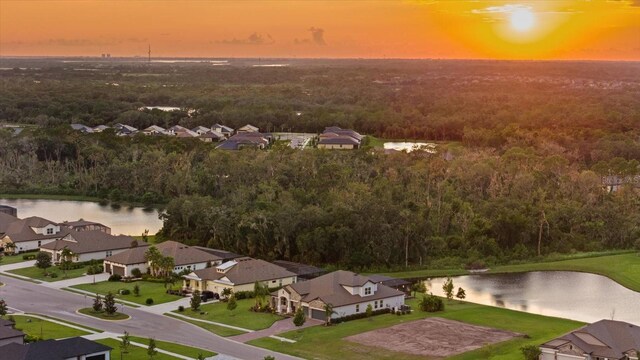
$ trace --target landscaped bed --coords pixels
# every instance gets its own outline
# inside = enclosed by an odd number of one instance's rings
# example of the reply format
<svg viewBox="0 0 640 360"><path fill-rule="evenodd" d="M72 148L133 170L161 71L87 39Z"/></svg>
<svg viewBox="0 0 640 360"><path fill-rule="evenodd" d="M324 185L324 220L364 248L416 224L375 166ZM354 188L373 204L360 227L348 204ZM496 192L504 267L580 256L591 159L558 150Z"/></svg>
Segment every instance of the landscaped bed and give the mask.
<svg viewBox="0 0 640 360"><path fill-rule="evenodd" d="M174 311L173 312L196 319L206 320L225 324L251 330L259 330L269 328L274 322L284 318L272 313L253 312L248 309L255 304L255 299L245 299L237 301L237 308L233 311L227 310L227 303L222 302L218 302L201 306L199 311L195 312L188 308L184 312ZM195 321L194 324L199 324Z"/></svg>
<svg viewBox="0 0 640 360"><path fill-rule="evenodd" d="M175 295L167 294L166 289L163 283L144 281L124 282L116 281L112 282L108 281L105 281L94 284L83 284L70 287L98 294L105 295L109 292L113 293L117 299L133 302L142 305L147 305L146 301L150 298L153 299L153 305L169 302L181 299L182 297ZM136 284L140 290L140 295L136 296L133 291ZM126 295L120 294L120 290L128 290L130 294Z"/></svg>
<svg viewBox="0 0 640 360"><path fill-rule="evenodd" d="M9 271L7 272L14 274L23 276L42 281L51 282L81 277L87 272L89 266L85 266L78 269L73 269L67 270L66 275L64 271L58 266L53 266L47 269L47 273L50 274L55 273L57 277L45 276L44 270L33 266L31 267L23 268Z"/></svg>
<svg viewBox="0 0 640 360"><path fill-rule="evenodd" d="M45 340L52 339L56 339L87 335L91 333L49 321L25 315L12 315L16 322L14 327L24 332L25 334Z"/></svg>
<svg viewBox="0 0 640 360"><path fill-rule="evenodd" d="M93 308L83 308L78 310L79 313L97 318L104 320L114 321L117 320L125 320L130 318L130 316L120 312L116 312L112 314L108 314L104 311L95 312Z"/></svg>
<svg viewBox="0 0 640 360"><path fill-rule="evenodd" d="M263 338L250 341L247 343L304 358L322 359L369 360L375 359L412 360L424 359L424 356L410 354L359 344L346 338L374 330L412 322L420 319L436 317L459 321L468 324L492 327L529 336L529 338L519 337L458 355L449 358L459 360L496 359L505 360L509 359L522 360L521 347L527 345L537 345L584 325L579 322L469 303L454 301L445 301L446 308L445 312L428 313L416 310L409 314L400 316L389 314L385 314L366 319L355 320L327 327L317 326L292 331L279 335L296 341L296 343L287 343L271 338ZM418 301L414 299L407 302L413 309L418 309ZM423 335L416 333L412 336L419 337Z"/></svg>

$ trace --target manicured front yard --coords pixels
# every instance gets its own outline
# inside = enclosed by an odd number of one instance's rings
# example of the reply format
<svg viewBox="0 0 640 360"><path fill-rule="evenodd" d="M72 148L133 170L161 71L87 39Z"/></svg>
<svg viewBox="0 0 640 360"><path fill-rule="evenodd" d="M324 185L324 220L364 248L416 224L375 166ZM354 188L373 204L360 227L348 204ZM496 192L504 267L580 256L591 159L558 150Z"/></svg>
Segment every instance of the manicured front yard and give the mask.
<svg viewBox="0 0 640 360"><path fill-rule="evenodd" d="M72 286L72 288L88 291L95 294L96 293L104 295L111 291L115 296L118 299L129 301L142 305L146 305L146 301L149 297L153 299L153 305L169 302L181 299L181 296L167 294L163 283L159 283L144 281L139 281L127 283L121 282L114 282L104 281L93 284L84 284ZM138 285L140 289L140 295L136 297L133 293L134 285ZM119 290L126 289L130 291L130 295L123 295L119 294Z"/></svg>
<svg viewBox="0 0 640 360"><path fill-rule="evenodd" d="M16 322L15 328L20 330L27 334L35 337L39 337L45 340L50 339L57 339L64 338L87 335L91 333L77 329L76 329L59 324L25 315L12 315Z"/></svg>
<svg viewBox="0 0 640 360"><path fill-rule="evenodd" d="M251 330L260 330L270 327L274 322L284 317L270 313L259 313L250 311L249 308L255 303L254 299L237 300L237 308L233 311L227 310L227 303L219 302L200 306L200 311L194 312L189 308L182 312L174 311L172 312L198 319L205 320L221 323ZM206 312L201 315L200 312ZM196 321L194 324L198 324Z"/></svg>
<svg viewBox="0 0 640 360"><path fill-rule="evenodd" d="M294 343L285 343L268 337L250 341L249 344L305 358L322 359L333 359L337 358L350 360L389 359L412 360L422 359L420 357L366 346L344 340L345 337L376 329L424 318L436 316L472 324L497 328L525 334L530 338L518 338L452 357L451 359L462 360L482 359L519 360L523 359L519 348L528 344L537 345L581 326L580 322L548 317L469 303L446 301L446 311L437 313L427 313L417 310L417 299L408 301L414 310L412 314L401 316L385 314L366 319L352 321L328 327L318 326L292 331L278 335L298 341Z"/></svg>
<svg viewBox="0 0 640 360"><path fill-rule="evenodd" d="M120 341L114 339L108 338L110 339L105 339L95 340L97 342L110 347L114 349L111 352L111 359L136 360L145 359L149 359L149 356L147 354L147 348L130 345L127 353L121 354ZM159 353L152 358L155 360L175 360L179 358L160 353ZM158 348L161 348L158 341L156 341Z"/></svg>
<svg viewBox="0 0 640 360"><path fill-rule="evenodd" d="M18 263L26 261L29 261L23 259L23 255L25 255L25 253L20 253L22 254L12 255L8 255L0 256L0 266ZM32 253L27 253L30 254L37 254L34 252L30 252Z"/></svg>
<svg viewBox="0 0 640 360"><path fill-rule="evenodd" d="M88 270L88 266L76 269L67 270L67 274L65 278L65 272L58 267L60 266L53 266L47 269L47 274L56 273L57 277L53 278L49 276L44 276L44 270L38 268L34 266L30 267L24 268L8 271L10 273L23 276L42 281L51 282L75 278L83 276Z"/></svg>
<svg viewBox="0 0 640 360"><path fill-rule="evenodd" d="M200 353L205 357L209 357L217 355L215 353L207 350L199 349L183 345L167 342L156 340L156 344L157 348L185 356L193 358L197 358ZM148 338L143 338L132 336L130 336L130 341L143 344L148 346L149 340Z"/></svg>
<svg viewBox="0 0 640 360"><path fill-rule="evenodd" d="M187 322L200 327L217 335L224 337L234 336L237 335L245 334L246 332L226 327L213 324L205 323L199 321L193 320L189 320L182 317L173 316L172 313L166 313L167 316L175 318L179 320Z"/></svg>
<svg viewBox="0 0 640 360"><path fill-rule="evenodd" d="M503 273L537 271L575 271L599 274L608 277L622 285L635 291L640 291L640 255L636 252L630 252L621 254L600 256L589 256L581 258L563 260L513 265L508 265L492 267L489 273ZM388 273L385 275L401 278L423 278L430 277L463 275L469 273L463 269L426 269L421 270L402 272Z"/></svg>

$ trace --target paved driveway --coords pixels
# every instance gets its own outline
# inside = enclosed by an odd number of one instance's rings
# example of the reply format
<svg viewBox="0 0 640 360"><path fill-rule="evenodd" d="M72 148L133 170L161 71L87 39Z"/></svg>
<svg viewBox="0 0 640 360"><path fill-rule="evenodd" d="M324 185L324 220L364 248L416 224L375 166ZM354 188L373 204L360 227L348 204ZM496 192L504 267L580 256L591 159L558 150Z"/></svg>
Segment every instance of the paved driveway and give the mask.
<svg viewBox="0 0 640 360"><path fill-rule="evenodd" d="M0 288L0 297L7 301L8 306L22 311L46 315L101 330L120 334L127 331L133 335L144 337L151 337L162 340L205 349L240 359L255 360L261 360L267 355L271 355L280 360L292 360L297 358L244 344L218 336L196 326L179 320L137 309L126 307L123 311L132 318L125 321L105 321L76 313L77 309L90 306L92 298L41 285L0 275L0 281L6 285Z"/></svg>

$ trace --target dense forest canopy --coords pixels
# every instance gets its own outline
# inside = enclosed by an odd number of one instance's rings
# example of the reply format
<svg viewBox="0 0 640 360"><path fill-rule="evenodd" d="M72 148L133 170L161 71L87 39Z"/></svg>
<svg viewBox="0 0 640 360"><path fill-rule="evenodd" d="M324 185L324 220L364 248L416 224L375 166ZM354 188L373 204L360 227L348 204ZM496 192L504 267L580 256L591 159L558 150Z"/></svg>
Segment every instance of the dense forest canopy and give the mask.
<svg viewBox="0 0 640 360"><path fill-rule="evenodd" d="M562 63L463 61L388 61L297 63L285 68L254 68L247 66L174 65L162 64L23 62L21 66L1 60L10 70L0 71L0 119L5 122L39 125L16 135L10 130L0 131L0 191L91 195L111 200L167 204L160 236L192 244L209 245L268 259L280 258L355 268L389 267L419 264L458 265L469 261L504 262L557 252L622 249L640 245L640 192L629 183L613 194L604 190L603 176L640 176L640 66L635 63ZM333 124L381 137L439 140L438 153L389 153L367 146L357 151L292 150L279 144L266 151L223 152L197 140L145 136L117 137L113 133L83 134L69 130L68 122L94 125L121 122L142 128L151 124L196 126L223 123L236 127L250 123L265 129L317 132ZM140 106L173 106L198 110L192 117L183 112L139 111Z"/></svg>

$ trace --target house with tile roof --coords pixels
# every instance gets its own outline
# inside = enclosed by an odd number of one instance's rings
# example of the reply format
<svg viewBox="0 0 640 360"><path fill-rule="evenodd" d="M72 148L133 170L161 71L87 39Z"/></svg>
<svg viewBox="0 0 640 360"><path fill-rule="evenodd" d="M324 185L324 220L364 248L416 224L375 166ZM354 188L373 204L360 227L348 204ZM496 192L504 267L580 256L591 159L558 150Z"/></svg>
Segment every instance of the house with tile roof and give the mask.
<svg viewBox="0 0 640 360"><path fill-rule="evenodd" d="M133 248L149 246L141 241L125 235L121 235L115 236L99 230L79 231L72 230L60 239L45 244L40 247L40 251L49 253L54 263L62 261L62 251L67 247L74 255L71 261L76 262L83 262L93 260L102 260L108 257Z"/></svg>
<svg viewBox="0 0 640 360"><path fill-rule="evenodd" d="M540 360L576 360L580 359L589 360L638 360L640 356L640 327L626 322L609 320L600 320L545 343L540 346L541 353Z"/></svg>
<svg viewBox="0 0 640 360"><path fill-rule="evenodd" d="M2 360L95 360L110 360L111 347L80 337L74 337L60 340L44 340L26 344L11 343L0 347L0 355Z"/></svg>
<svg viewBox="0 0 640 360"><path fill-rule="evenodd" d="M239 258L234 260L226 262L217 266L195 271L185 276L184 277L184 289L188 291L198 290L201 291L212 291L216 293L220 293L226 288L230 288L233 292L246 291L253 291L255 282L259 282L271 289L295 283L298 280L295 274L281 267L260 259L246 258Z"/></svg>
<svg viewBox="0 0 640 360"><path fill-rule="evenodd" d="M211 128L212 130L223 134L227 138L233 135L234 133L234 129L230 127L224 125L218 124L214 124Z"/></svg>
<svg viewBox="0 0 640 360"><path fill-rule="evenodd" d="M363 136L353 130L347 129L343 129L339 127L327 127L319 137L319 140L317 146L320 149L355 149L359 148L363 138Z"/></svg>
<svg viewBox="0 0 640 360"><path fill-rule="evenodd" d="M76 221L65 221L59 225L67 228L71 230L80 231L85 231L98 230L110 234L111 232L111 228L107 226L97 222L92 221L88 221L81 218Z"/></svg>
<svg viewBox="0 0 640 360"><path fill-rule="evenodd" d="M225 261L220 257L205 251L203 251L196 247L192 247L175 241L166 241L159 244L154 245L163 256L173 257L174 261L174 273L179 273L186 270L197 270L221 264ZM133 269L137 268L143 273L147 272L149 268L149 264L145 257L148 247L144 246L130 249L113 255L104 259L104 266L105 272L112 274L116 274L127 277L132 275Z"/></svg>
<svg viewBox="0 0 640 360"><path fill-rule="evenodd" d="M0 246L7 252L19 253L23 252L36 250L41 246L59 239L67 234L69 231L53 221L34 216L21 219L5 213L0 213Z"/></svg>
<svg viewBox="0 0 640 360"><path fill-rule="evenodd" d="M331 304L334 312L330 317L334 319L365 312L369 304L375 312L377 310L398 308L404 305L405 297L404 293L390 287L377 283L368 277L348 271L339 270L310 280L288 285L272 294L272 304L277 313L284 314L291 314L301 307L307 317L320 320L326 320L325 305Z"/></svg>

